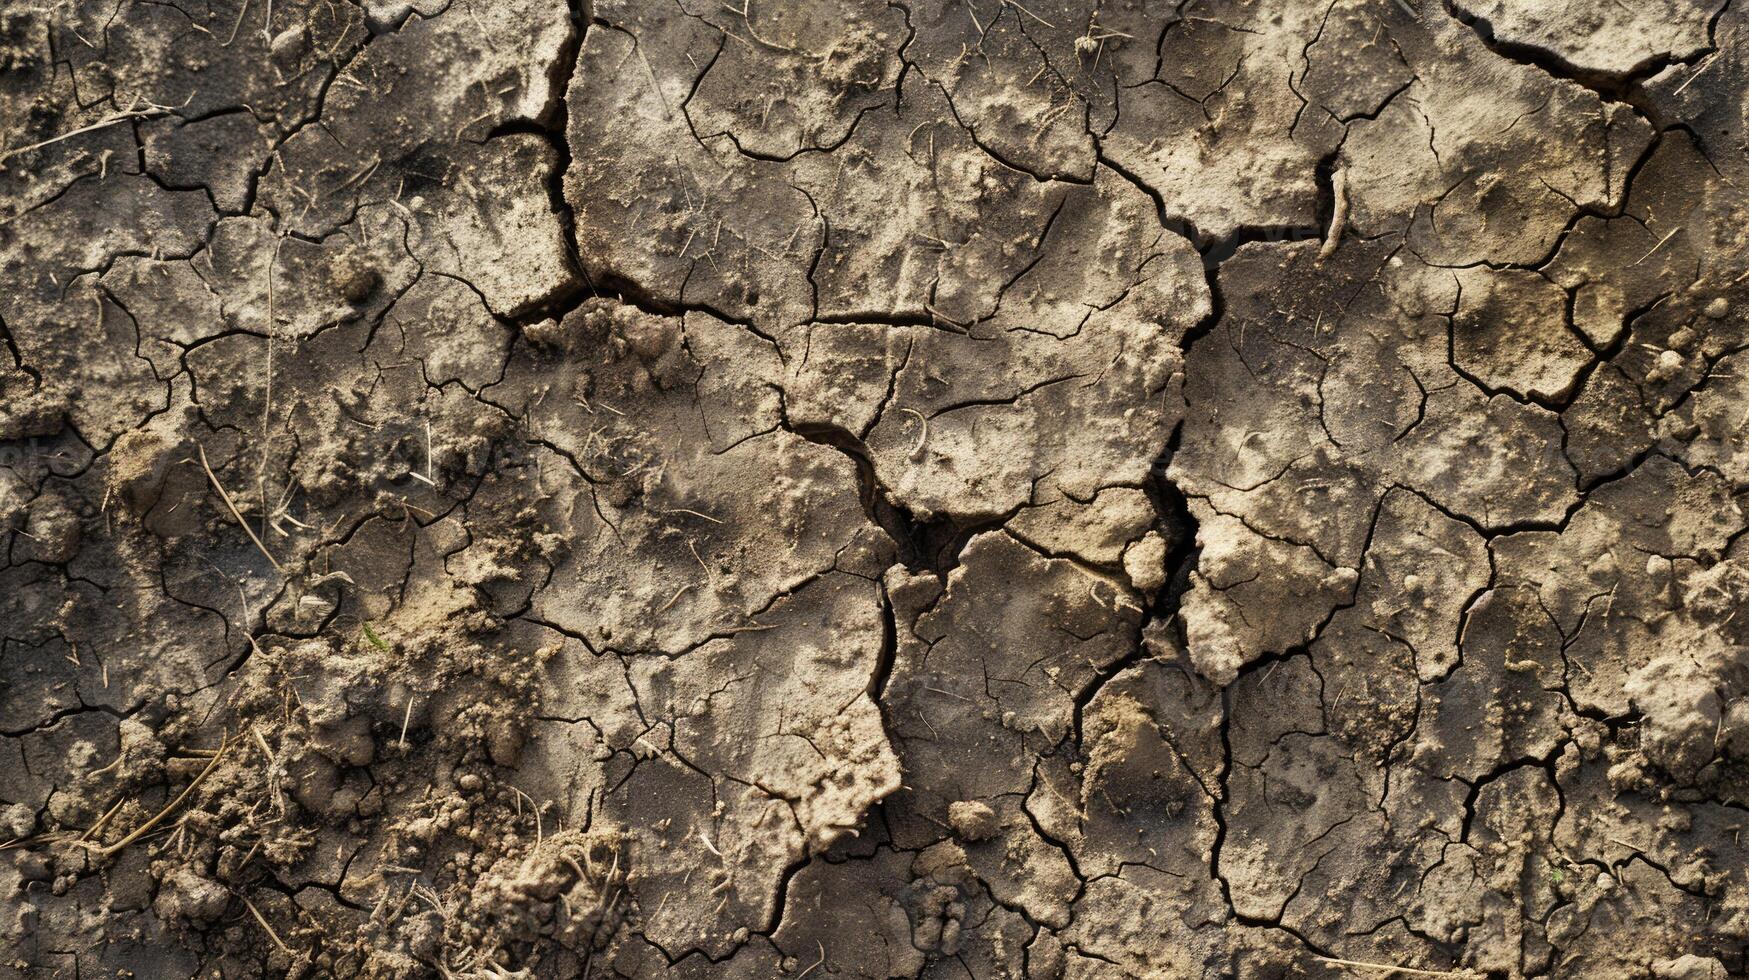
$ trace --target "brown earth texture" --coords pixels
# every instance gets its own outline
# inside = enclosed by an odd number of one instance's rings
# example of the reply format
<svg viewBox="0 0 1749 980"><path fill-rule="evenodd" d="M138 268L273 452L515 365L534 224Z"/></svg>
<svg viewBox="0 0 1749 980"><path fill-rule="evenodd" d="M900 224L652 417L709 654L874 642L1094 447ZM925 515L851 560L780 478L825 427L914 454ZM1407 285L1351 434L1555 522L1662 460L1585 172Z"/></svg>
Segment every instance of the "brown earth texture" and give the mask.
<svg viewBox="0 0 1749 980"><path fill-rule="evenodd" d="M1721 980L1749 968L1749 109L1749 4L1727 0L165 0L161 0L0 0L0 978L327 978L481 980L1550 977Z"/></svg>

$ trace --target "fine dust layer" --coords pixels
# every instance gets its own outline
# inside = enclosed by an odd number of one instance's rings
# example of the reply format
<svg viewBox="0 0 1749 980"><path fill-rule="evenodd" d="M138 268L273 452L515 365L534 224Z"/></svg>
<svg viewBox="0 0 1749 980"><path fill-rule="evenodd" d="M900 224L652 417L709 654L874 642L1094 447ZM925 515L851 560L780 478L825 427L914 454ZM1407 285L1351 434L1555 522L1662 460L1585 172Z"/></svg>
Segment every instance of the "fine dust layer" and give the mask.
<svg viewBox="0 0 1749 980"><path fill-rule="evenodd" d="M1722 0L598 0L10 0L0 16L0 980L14 978L1207 978L1450 976L1717 979L1749 972L1749 515L1749 8Z"/></svg>

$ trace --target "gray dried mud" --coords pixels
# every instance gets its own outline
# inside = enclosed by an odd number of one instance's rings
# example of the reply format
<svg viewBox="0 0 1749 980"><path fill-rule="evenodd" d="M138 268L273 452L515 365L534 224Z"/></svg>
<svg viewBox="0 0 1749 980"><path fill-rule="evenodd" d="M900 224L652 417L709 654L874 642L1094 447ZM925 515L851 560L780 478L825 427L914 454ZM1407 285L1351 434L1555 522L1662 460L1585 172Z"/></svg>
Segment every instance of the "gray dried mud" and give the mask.
<svg viewBox="0 0 1749 980"><path fill-rule="evenodd" d="M1749 516L1748 12L1726 0L1096 0L279 0L12 0L0 22L0 977L993 978L1583 977L1717 980L1749 971Z"/></svg>

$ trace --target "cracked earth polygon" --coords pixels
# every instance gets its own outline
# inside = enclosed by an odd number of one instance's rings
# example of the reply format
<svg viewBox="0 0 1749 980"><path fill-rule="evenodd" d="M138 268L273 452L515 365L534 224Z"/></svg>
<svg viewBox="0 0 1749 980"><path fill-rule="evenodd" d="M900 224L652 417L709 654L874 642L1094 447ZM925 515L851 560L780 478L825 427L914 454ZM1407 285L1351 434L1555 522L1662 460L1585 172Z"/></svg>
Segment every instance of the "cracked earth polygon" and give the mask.
<svg viewBox="0 0 1749 980"><path fill-rule="evenodd" d="M765 979L1534 978L1717 980L1749 972L1749 516L1749 9L1711 0L3 0L0 37L0 978Z"/></svg>

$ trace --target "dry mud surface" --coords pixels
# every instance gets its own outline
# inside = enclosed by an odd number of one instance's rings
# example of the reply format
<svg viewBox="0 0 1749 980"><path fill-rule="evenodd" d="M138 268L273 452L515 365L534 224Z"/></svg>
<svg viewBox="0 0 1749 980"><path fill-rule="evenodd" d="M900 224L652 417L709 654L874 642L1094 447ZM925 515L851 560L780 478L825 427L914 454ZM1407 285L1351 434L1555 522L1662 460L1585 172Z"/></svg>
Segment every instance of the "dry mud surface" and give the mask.
<svg viewBox="0 0 1749 980"><path fill-rule="evenodd" d="M1724 0L739 0L7 0L0 21L0 978L1165 978L1429 976L1717 979L1745 972L1749 924L1749 517L1749 10Z"/></svg>

